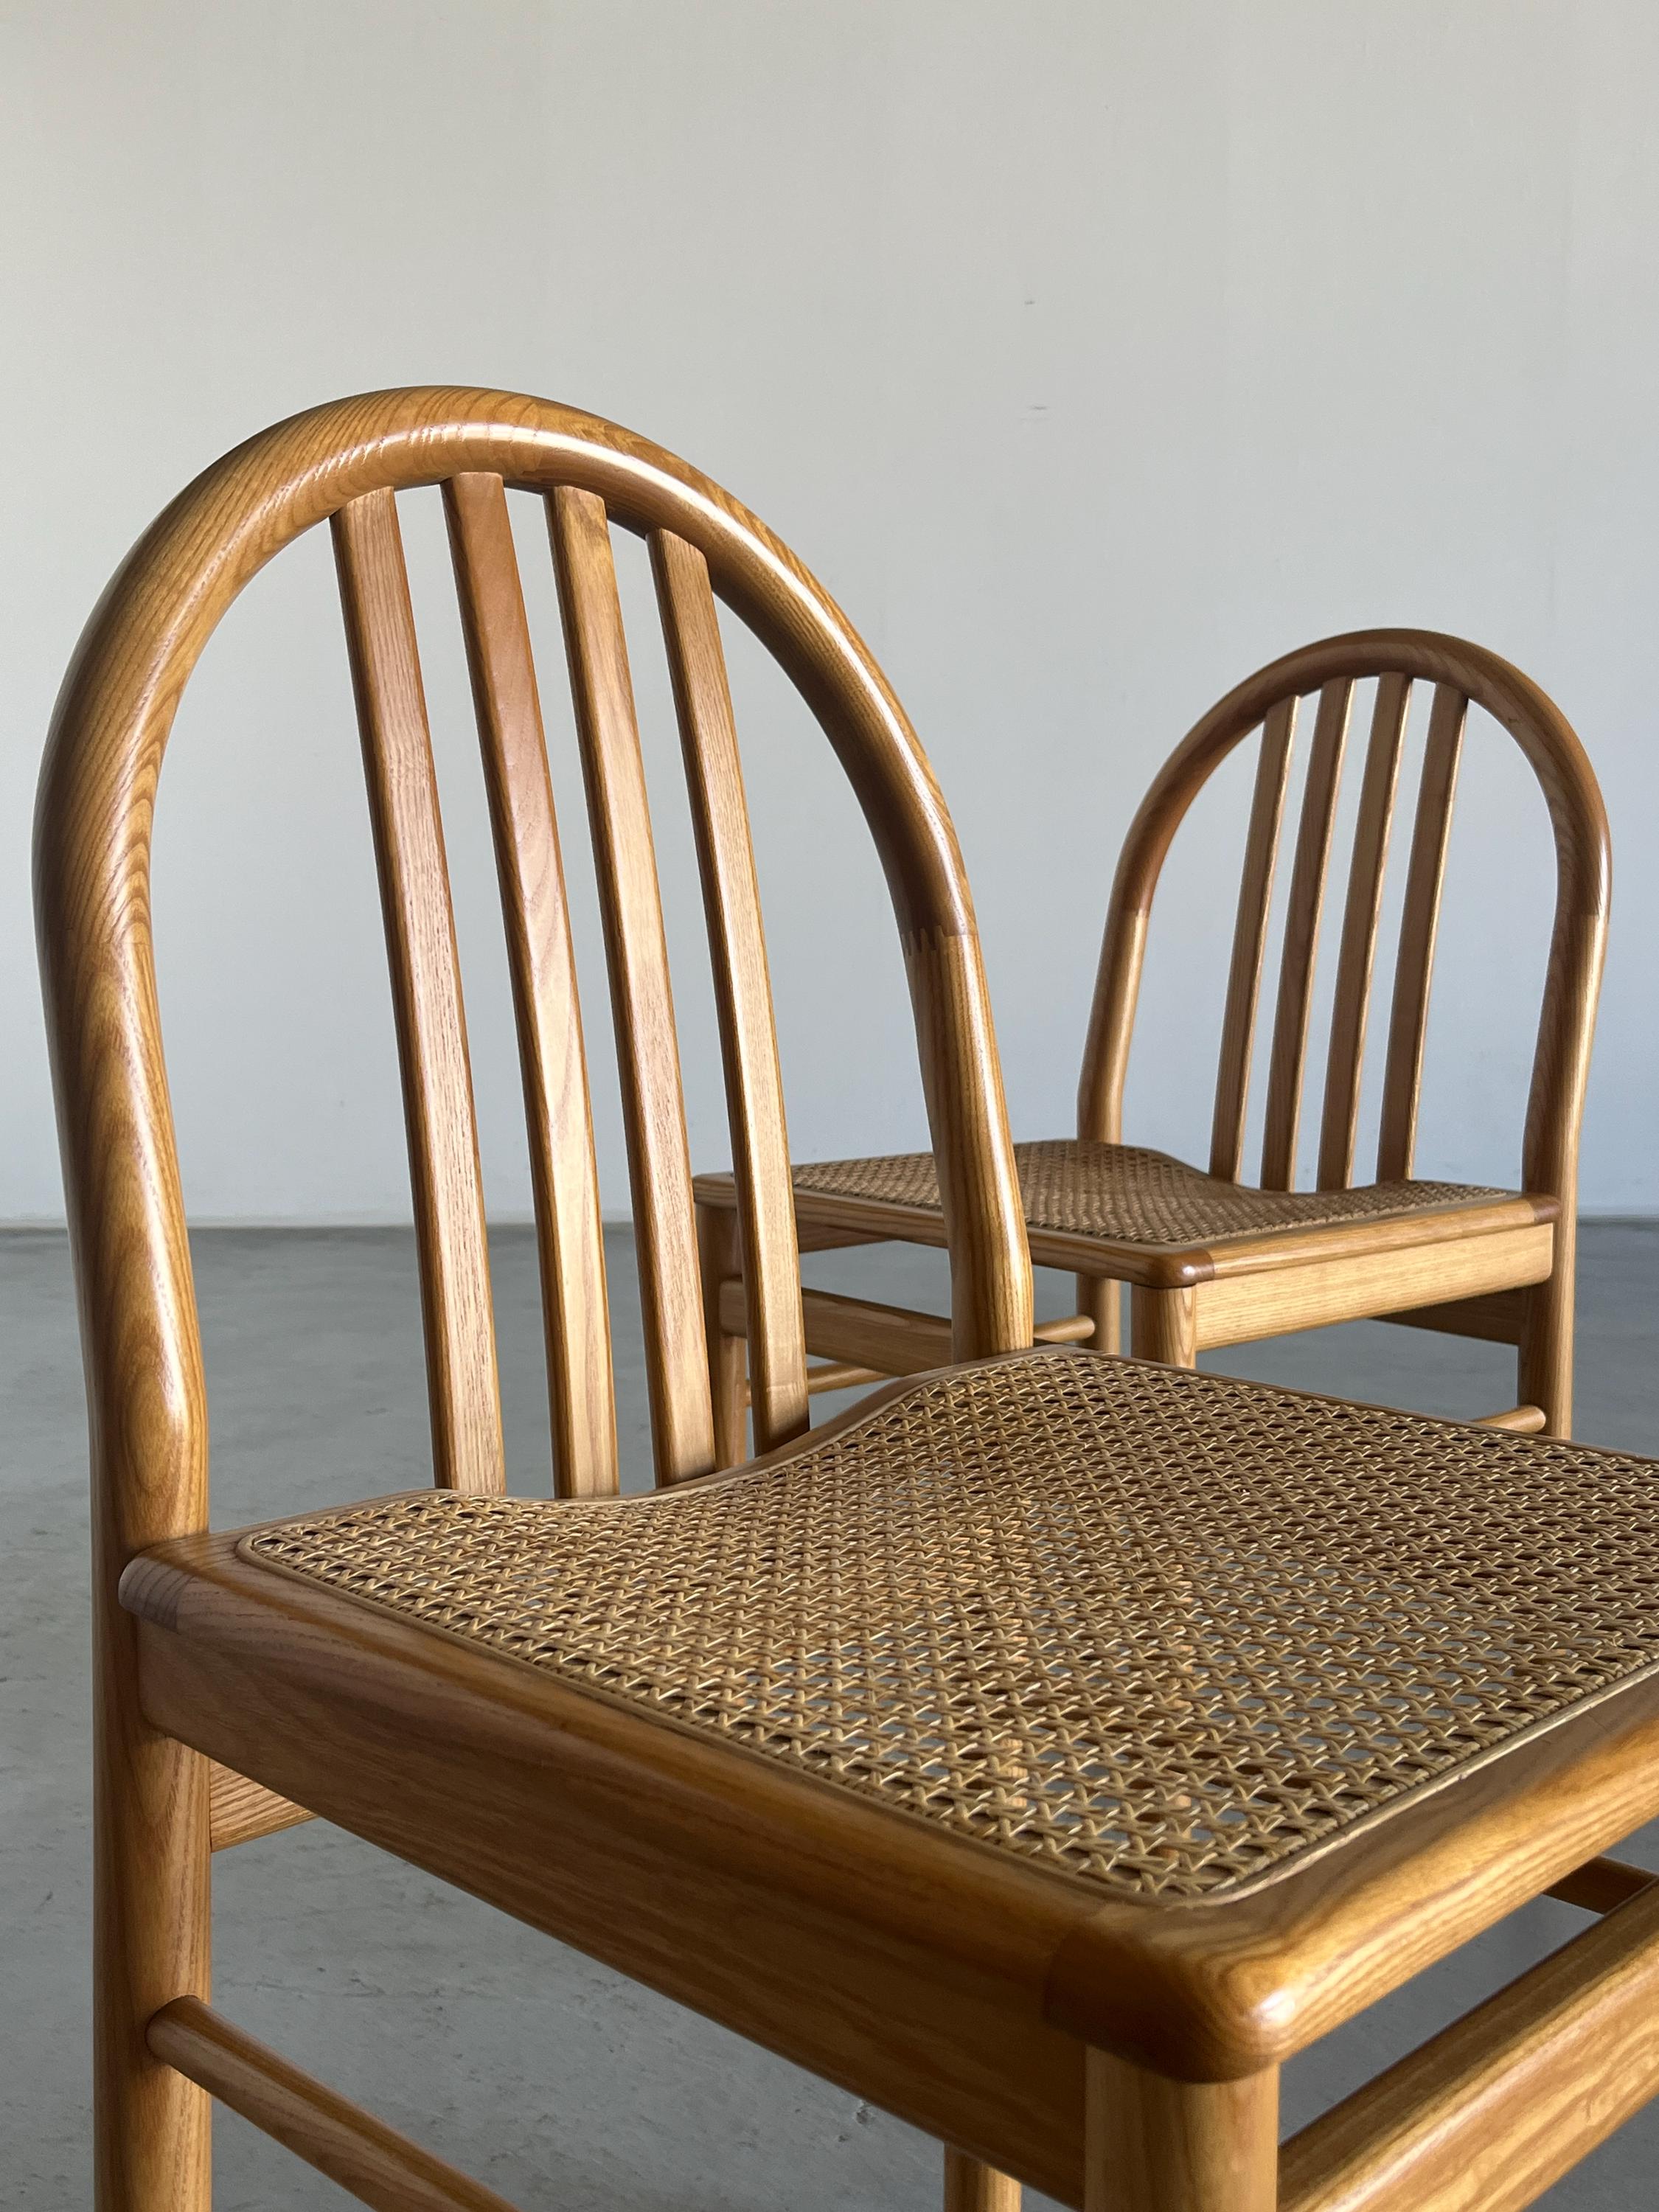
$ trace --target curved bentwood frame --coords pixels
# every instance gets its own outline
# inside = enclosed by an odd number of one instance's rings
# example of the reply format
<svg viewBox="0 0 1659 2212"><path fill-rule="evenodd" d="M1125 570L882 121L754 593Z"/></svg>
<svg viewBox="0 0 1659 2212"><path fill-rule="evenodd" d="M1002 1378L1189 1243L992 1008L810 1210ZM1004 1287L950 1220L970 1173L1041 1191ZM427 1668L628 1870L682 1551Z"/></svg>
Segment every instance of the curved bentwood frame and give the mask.
<svg viewBox="0 0 1659 2212"><path fill-rule="evenodd" d="M417 1224L437 1481L467 1490L502 1486L500 1417L474 1115L447 872L395 494L443 486L501 872L532 1141L558 1488L567 1495L615 1489L617 1473L603 1265L581 1036L541 721L505 491L546 497L604 916L638 1242L658 1480L708 1470L716 1452L677 1048L648 817L608 527L617 523L648 540L686 760L708 917L744 1249L757 1449L804 1431L807 1406L793 1206L763 945L714 599L743 618L791 676L840 756L879 848L899 922L949 1226L957 1358L1024 1347L1031 1336L1030 1276L973 911L951 824L913 731L869 653L819 585L754 517L684 462L603 420L520 395L446 388L373 393L305 413L252 440L209 470L162 514L118 571L82 637L58 702L38 807L37 904L88 1383L94 1499L96 1640L97 2154L100 2212L200 2212L209 2201L208 2099L145 2039L161 2007L208 1993L208 1850L300 1815L149 1725L139 1706L135 1625L116 1589L135 1553L208 1526L208 1428L200 1343L160 1031L150 925L149 839L158 771L179 696L218 619L264 563L315 523L331 522L362 730L395 1000ZM1005 2201L1000 2179L953 2154L950 2188L961 2206Z"/></svg>
<svg viewBox="0 0 1659 2212"><path fill-rule="evenodd" d="M1549 812L1556 861L1555 906L1520 1158L1521 1187L1553 1216L1553 1253L1546 1278L1514 1290L1390 1317L1519 1343L1521 1399L1557 1434L1570 1429L1577 1146L1607 931L1610 869L1607 820L1594 773L1575 732L1551 700L1521 672L1493 653L1455 638L1414 629L1379 629L1333 637L1283 656L1246 679L1202 716L1155 778L1127 833L1111 893L1079 1087L1079 1136L1121 1142L1123 1091L1151 912L1164 859L1194 799L1222 762L1248 737L1260 740L1218 1065L1209 1172L1236 1182L1243 1177L1245 1127L1273 881L1299 706L1316 699L1301 812L1296 830L1268 1058L1260 1184L1273 1190L1295 1187L1316 951L1355 685L1376 679L1340 938L1317 1158L1319 1188L1353 1187L1363 1060L1389 848L1413 686L1434 687L1407 863L1385 1054L1376 1178L1412 1176L1432 967L1453 800L1468 706L1478 706L1513 738L1536 776ZM1264 1332L1242 1326L1215 1338L1181 1316L1137 1310L1138 1335L1207 1342ZM1192 1299L1190 1285L1136 1290L1138 1310ZM1322 1231L1323 1250L1375 1243L1375 1231ZM1084 1309L1103 1311L1115 1287L1081 1277ZM1346 1316L1335 1310L1279 1322L1282 1327Z"/></svg>

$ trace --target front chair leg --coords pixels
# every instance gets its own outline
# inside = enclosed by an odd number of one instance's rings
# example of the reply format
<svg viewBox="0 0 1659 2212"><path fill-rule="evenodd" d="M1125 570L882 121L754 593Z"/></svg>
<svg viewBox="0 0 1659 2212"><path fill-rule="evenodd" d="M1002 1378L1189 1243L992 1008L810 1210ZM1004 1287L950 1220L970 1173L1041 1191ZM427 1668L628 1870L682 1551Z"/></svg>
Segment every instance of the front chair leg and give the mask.
<svg viewBox="0 0 1659 2212"><path fill-rule="evenodd" d="M94 2129L95 2212L210 2212L210 2101L205 2092L155 2057L145 2042L148 2024L162 2005L180 1996L209 1996L209 1761L149 1727L137 1710L131 1622L124 1616L100 1625L94 1768Z"/></svg>
<svg viewBox="0 0 1659 2212"><path fill-rule="evenodd" d="M944 2212L1020 2212L1021 2186L1015 2181L949 2146L945 2150Z"/></svg>
<svg viewBox="0 0 1659 2212"><path fill-rule="evenodd" d="M744 1338L726 1333L720 1319L720 1291L723 1281L739 1279L742 1272L737 1213L733 1210L698 1204L696 1212L717 1468L738 1467L747 1457L746 1408L747 1346Z"/></svg>
<svg viewBox="0 0 1659 2212"><path fill-rule="evenodd" d="M1131 1346L1133 1356L1190 1370L1197 1364L1197 1294L1192 1288L1155 1289L1133 1286L1131 1291Z"/></svg>
<svg viewBox="0 0 1659 2212"><path fill-rule="evenodd" d="M1102 2051L1091 2050L1087 2058L1085 2212L1274 2212L1278 2193L1279 2069L1221 2084L1194 2084L1161 2077Z"/></svg>

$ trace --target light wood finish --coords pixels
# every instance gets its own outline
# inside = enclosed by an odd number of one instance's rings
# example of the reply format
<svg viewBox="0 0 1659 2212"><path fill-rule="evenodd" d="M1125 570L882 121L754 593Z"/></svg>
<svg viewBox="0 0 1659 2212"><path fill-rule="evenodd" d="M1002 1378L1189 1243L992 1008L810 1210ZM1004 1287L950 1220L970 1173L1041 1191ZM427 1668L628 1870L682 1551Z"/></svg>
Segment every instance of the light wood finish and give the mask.
<svg viewBox="0 0 1659 2212"><path fill-rule="evenodd" d="M328 1817L484 1896L1074 2203L1079 2194L1081 2062L1049 2027L1164 2071L1226 2078L1278 2063L1626 1834L1659 1807L1659 1684L1650 1680L1516 1747L1251 1893L1162 1912L951 1840L859 1797L728 1753L643 1715L247 1562L228 1538L197 1538L139 1562L128 1578L127 1601L142 1612L146 1711ZM559 1783L550 1790L544 1762L557 1743Z"/></svg>
<svg viewBox="0 0 1659 2212"><path fill-rule="evenodd" d="M1503 1429L1516 1433L1540 1433L1547 1425L1544 1409L1534 1406L1517 1406L1488 1415L1480 1417L1475 1425Z"/></svg>
<svg viewBox="0 0 1659 2212"><path fill-rule="evenodd" d="M514 2212L507 2200L462 2174L301 2071L195 1999L182 1998L161 2008L149 2023L148 2041L155 2057L234 2110L360 2201L383 2212Z"/></svg>
<svg viewBox="0 0 1659 2212"><path fill-rule="evenodd" d="M647 795L605 507L593 492L562 485L549 496L549 519L599 876L623 1101L657 1479L665 1483L711 1469L715 1455L679 1058Z"/></svg>
<svg viewBox="0 0 1659 2212"><path fill-rule="evenodd" d="M743 1333L728 1328L722 1314L722 1291L735 1290L738 1302L743 1303L738 1220L735 1212L698 1205L696 1216L704 1330L708 1352L715 1466L720 1469L735 1466L749 1456L747 1418L750 1394L744 1367ZM748 1306L742 1305L746 1325Z"/></svg>
<svg viewBox="0 0 1659 2212"><path fill-rule="evenodd" d="M1452 811L1468 702L1460 691L1442 684L1434 692L1408 872L1385 1070L1377 1170L1382 1178L1407 1177L1413 1172L1419 1092L1434 952Z"/></svg>
<svg viewBox="0 0 1659 2212"><path fill-rule="evenodd" d="M1659 1992L1659 1886L1650 1886L1305 2130L1285 2147L1279 2203L1285 2212L1520 2212L1659 2091L1659 2041L1652 2027Z"/></svg>
<svg viewBox="0 0 1659 2212"><path fill-rule="evenodd" d="M1212 1138L1210 1173L1233 1182L1242 1177L1250 1071L1268 921L1298 703L1293 695L1275 704L1264 720L1248 829L1224 1018ZM1113 1031L1127 1046L1134 1010L1131 1003L1115 1012ZM1115 1111L1121 1113L1121 1070L1109 1089ZM1138 993L1139 961L1132 971Z"/></svg>
<svg viewBox="0 0 1659 2212"><path fill-rule="evenodd" d="M893 1373L920 1373L950 1364L951 1357L951 1325L943 1318L834 1293L809 1290L799 1292L814 1341L822 1345L830 1359L848 1370L841 1384L821 1383L818 1388L848 1387L854 1382L880 1379ZM716 1310L721 1330L732 1342L743 1339L750 1322L743 1281L730 1277L720 1283ZM1035 1326L1034 1340L1057 1345L1088 1341L1092 1334L1093 1322L1086 1316L1071 1315ZM888 1364L880 1372L860 1368L866 1347L878 1345Z"/></svg>
<svg viewBox="0 0 1659 2212"><path fill-rule="evenodd" d="M1077 1302L1080 1313L1090 1320L1092 1327L1088 1339L1091 1350L1112 1355L1121 1352L1122 1342L1122 1293L1120 1280L1100 1275L1079 1274L1076 1279Z"/></svg>
<svg viewBox="0 0 1659 2212"><path fill-rule="evenodd" d="M951 1352L998 1366L1031 1340L1030 1273L973 915L950 822L902 713L845 620L778 542L705 478L613 425L511 394L441 390L372 395L301 416L237 449L165 511L105 593L64 686L42 783L36 894L92 1409L96 1720L98 2212L209 2212L206 2084L278 2134L365 2167L389 2203L486 2202L206 2012L212 1774L224 1817L302 1806L686 2003L955 2146L947 2170L957 2202L1006 2211L1009 2175L1090 2212L1261 2212L1273 2068L1543 1889L1600 1900L1626 1881L1596 1859L1659 1810L1659 1676L1631 1681L1282 1868L1273 1879L1167 1906L985 1843L433 1628L265 1565L208 1527L206 1406L149 939L149 841L159 765L176 704L214 625L252 574L305 528L335 516L380 830L419 1205L437 1218L434 1160L459 1158L458 1252L468 1255L476 1171L448 908L392 498L416 486L482 477L553 499L553 527L633 1112L661 1112L634 1154L661 1169L641 1237L679 1199L658 1271L659 1472L679 1476L717 1455L702 1313L723 1311L742 1241L732 1186L699 1248L690 1219L665 969L607 530L669 532L696 550L721 602L756 629L804 693L848 769L891 885L911 988L952 1271ZM1479 2013L1453 2053L1491 2111L1512 2110L1494 2075L1499 2047L1555 2099L1568 2042L1582 2050L1581 2111L1606 2059L1610 2103L1626 2108L1643 2069L1632 2030L1652 1952L1644 1887L1551 1966L1495 2039ZM486 746L530 742L504 569L460 534ZM1600 933L1594 867L1574 908L1580 963L1553 1002L1548 1070L1577 1083ZM1550 1236L1562 1185L1544 1178L1536 1200L1508 1200L1437 1232L1445 1267L1468 1243ZM1259 1253L1164 1255L1176 1313L1275 1271ZM434 1385L439 1470L490 1485L489 1452ZM430 1348L453 1376L491 1373L488 1307L473 1301L470 1345L453 1345L453 1302ZM1528 1137L1530 1160L1562 1164L1562 1083ZM409 1064L424 1036L457 1118L421 1133L432 1071ZM696 1510L688 1490L668 1499L547 1505L556 1515ZM797 1438L734 1480L766 1487L807 1449ZM928 1385L898 1382L844 1419L849 1430ZM1369 1261L1418 1249L1373 1233L1342 1248ZM494 529L489 484L451 503ZM1462 2108L1451 2117L1473 2155L1497 2156ZM1297 1269L1322 1267L1316 1243L1289 1238ZM1396 2163L1408 2116L1378 2151ZM1315 665L1312 689L1352 671Z"/></svg>
<svg viewBox="0 0 1659 2212"><path fill-rule="evenodd" d="M1358 810L1334 992L1322 1128L1318 1181L1321 1188L1346 1189L1353 1183L1364 1043L1390 831L1412 686L1408 677L1390 672L1378 679Z"/></svg>
<svg viewBox="0 0 1659 2212"><path fill-rule="evenodd" d="M1043 1978L1064 1930L1086 1923L1094 1900L1040 1871L948 1843L866 1801L775 1771L561 1684L249 1565L222 1538L191 1539L184 1575L155 1559L140 1562L128 1595L146 1607L143 1662L147 1710L160 1727L187 1729L343 1826L1068 2203L1079 2202L1082 2130L1082 2047L1043 2019ZM355 1632L338 1644L343 1613Z"/></svg>
<svg viewBox="0 0 1659 2212"><path fill-rule="evenodd" d="M1084 2212L1273 2212L1277 2203L1279 2079L1276 2069L1231 2082L1197 2084L1169 2081L1097 2050L1090 2051L1087 2064L1088 2148Z"/></svg>
<svg viewBox="0 0 1659 2212"><path fill-rule="evenodd" d="M732 1140L744 1285L750 1400L756 1449L767 1450L805 1431L808 1418L805 1346L782 1091L758 890L726 672L707 562L684 539L658 531L651 538L651 554L679 722L704 896Z"/></svg>
<svg viewBox="0 0 1659 2212"><path fill-rule="evenodd" d="M436 1480L462 1492L494 1492L504 1487L504 1462L482 1181L452 905L416 641L394 495L383 489L348 501L333 514L332 526L382 895L415 1197Z"/></svg>
<svg viewBox="0 0 1659 2212"><path fill-rule="evenodd" d="M1200 1341L1198 1292L1190 1289L1148 1289L1137 1285L1130 1292L1132 1354L1182 1368L1194 1367Z"/></svg>
<svg viewBox="0 0 1659 2212"><path fill-rule="evenodd" d="M495 473L469 472L448 480L443 493L472 685L502 901L522 1071L537 1227L556 1489L566 1496L612 1494L619 1485L603 1236L577 980L537 679L503 483Z"/></svg>
<svg viewBox="0 0 1659 2212"><path fill-rule="evenodd" d="M947 2147L945 2153L944 2212L1019 2212L1021 2192L1018 2183L988 2168L958 2150Z"/></svg>
<svg viewBox="0 0 1659 2212"><path fill-rule="evenodd" d="M1195 1289L1199 1346L1224 1346L1273 1334L1388 1313L1393 1307L1420 1307L1427 1292L1442 1291L1454 1297L1480 1295L1516 1283L1542 1281L1553 1267L1556 1232L1551 1224L1537 1224L1436 1246L1412 1247L1362 1260L1339 1258L1289 1266L1259 1276L1222 1277Z"/></svg>
<svg viewBox="0 0 1659 2212"><path fill-rule="evenodd" d="M847 620L790 553L735 501L672 456L599 418L521 396L454 388L367 395L301 415L237 448L177 499L133 549L89 625L62 690L42 781L35 888L92 1407L97 1690L97 2153L99 2212L206 2212L209 2100L145 2045L144 2025L165 2003L208 1993L209 1763L139 1712L134 1623L116 1599L120 1571L139 1551L207 1526L207 1426L198 1334L157 1014L149 912L149 836L156 778L179 697L224 611L265 562L315 523L333 525L379 853L411 1146L438 1479L467 1489L500 1486L499 1411L470 1082L441 829L394 501L399 491L446 483L504 886L535 1151L538 1115L552 1129L541 1219L563 1487L604 1491L614 1458L599 1385L598 1275L587 1201L574 994L564 994L563 915L550 817L534 757L538 714L494 485L556 498L553 530L600 853L635 1115L665 1106L672 1044L659 919L647 910L649 846L605 522L682 540L805 696L856 787L891 887L951 1218L958 1350L977 1355L1030 1342L1030 1279L972 908L950 818L902 708ZM659 1223L664 1246L652 1257L663 1474L713 1464L714 1443L688 1195L676 1224L673 1114L635 1146L655 1164L641 1224ZM224 1789L222 1841L239 1818Z"/></svg>
<svg viewBox="0 0 1659 2212"><path fill-rule="evenodd" d="M1186 1287L1224 1277L1267 1274L1275 1269L1338 1256L1357 1260L1559 1220L1559 1206L1550 1199L1521 1195L1471 1201L1425 1215L1364 1218L1332 1227L1297 1228L1184 1245L1136 1245L1073 1231L1033 1229L1027 1233L1033 1263L1156 1288ZM797 1188L795 1200L798 1229L803 1251L894 1240L942 1248L947 1241L939 1210L916 1206L882 1204ZM707 1171L694 1178L699 1202L731 1210L736 1200L730 1175ZM879 1213L882 1232L847 1230L847 1222ZM1480 1301L1474 1310L1486 1310L1492 1302Z"/></svg>
<svg viewBox="0 0 1659 2212"><path fill-rule="evenodd" d="M884 1372L919 1373L949 1364L951 1355L951 1327L946 1320L834 1293L809 1290L800 1293L812 1341L830 1358L868 1365L870 1348L879 1347L884 1362ZM727 1328L738 1333L746 1320L743 1284L732 1282L723 1289L722 1304Z"/></svg>
<svg viewBox="0 0 1659 2212"><path fill-rule="evenodd" d="M210 1777L210 1847L216 1852L310 1820L309 1812L229 1769L214 1762Z"/></svg>
<svg viewBox="0 0 1659 2212"><path fill-rule="evenodd" d="M1260 1182L1262 1188L1288 1190L1296 1188L1297 1141L1316 958L1352 695L1352 683L1340 679L1326 684L1321 690L1291 879L1272 1046Z"/></svg>
<svg viewBox="0 0 1659 2212"><path fill-rule="evenodd" d="M1555 914L1515 1196L1445 1198L1403 1214L1167 1243L1059 1227L1034 1206L1027 1228L1033 1261L1077 1273L1079 1310L1099 1316L1098 1348L1117 1348L1116 1285L1164 1291L1236 1275L1255 1282L1213 1305L1218 1335L1200 1321L1197 1342L1233 1343L1346 1317L1413 1317L1399 1283L1426 1280L1451 1244L1534 1221L1556 1224L1550 1268L1492 1278L1492 1249L1470 1271L1493 1286L1470 1304L1448 1291L1417 1309L1417 1324L1516 1344L1518 1401L1542 1407L1553 1433L1570 1433L1577 1151L1608 909L1608 832L1596 782L1575 734L1552 702L1518 671L1480 647L1423 630L1373 630L1302 647L1255 673L1202 717L1155 779L1125 839L1111 894L1079 1093L1078 1137L1085 1144L1121 1144L1123 1091L1154 899L1170 848L1198 793L1236 747L1256 739L1255 769L1229 969L1212 1121L1210 1173L1227 1183L1242 1180L1253 1053L1299 703L1318 697L1285 904L1265 1109L1261 1185L1286 1190L1294 1183L1320 925L1326 905L1347 718L1357 684L1376 685L1345 893L1317 1149L1319 1188L1353 1188L1367 1032L1410 702L1420 686L1432 692L1393 971L1391 1013L1384 1060L1378 1179L1410 1174L1441 896L1464 722L1473 703L1515 740L1537 778L1554 833ZM868 1192L796 1190L797 1224L819 1241L876 1236L937 1244L945 1239L939 1212L882 1196L879 1160ZM1316 1261L1327 1270L1274 1293L1271 1278ZM708 1203L725 1203L710 1179L699 1186Z"/></svg>
<svg viewBox="0 0 1659 2212"><path fill-rule="evenodd" d="M807 1387L810 1394L816 1395L829 1391L875 1383L887 1379L883 1374L853 1363L824 1361L810 1364L807 1369Z"/></svg>

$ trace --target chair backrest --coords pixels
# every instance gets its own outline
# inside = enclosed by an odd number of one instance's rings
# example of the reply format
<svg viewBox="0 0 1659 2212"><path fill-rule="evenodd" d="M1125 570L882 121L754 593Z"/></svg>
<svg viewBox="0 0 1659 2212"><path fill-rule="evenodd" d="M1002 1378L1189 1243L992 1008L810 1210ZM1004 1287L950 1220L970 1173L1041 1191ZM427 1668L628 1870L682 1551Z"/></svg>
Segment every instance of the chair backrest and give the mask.
<svg viewBox="0 0 1659 2212"><path fill-rule="evenodd" d="M1468 707L1476 704L1511 734L1536 775L1550 814L1558 866L1554 915L1520 1165L1527 1190L1573 1200L1577 1139L1606 934L1609 866L1607 818L1592 769L1570 725L1537 686L1497 655L1450 637L1411 629L1345 635L1300 649L1266 666L1228 694L1197 723L1155 779L1128 831L1112 890L1079 1090L1079 1134L1120 1141L1123 1086L1153 895L1170 844L1201 787L1237 744L1254 734L1259 745L1223 1021L1209 1170L1232 1182L1242 1180L1252 1057L1294 737L1305 699L1316 700L1284 917L1265 1099L1260 1183L1269 1189L1294 1187L1317 951L1355 685L1375 681L1338 950L1317 1158L1319 1188L1353 1185L1367 1018L1383 902L1384 876L1413 685L1433 686L1406 875L1383 1070L1376 1179L1412 1176L1433 959L1455 789Z"/></svg>
<svg viewBox="0 0 1659 2212"><path fill-rule="evenodd" d="M373 394L318 409L260 434L209 470L161 515L118 571L82 638L57 708L37 817L37 903L99 1469L118 1553L205 1524L206 1425L199 1344L157 1014L148 894L151 813L161 758L179 696L210 634L247 580L304 529L331 521L367 775L392 975L417 1231L437 1481L465 1491L501 1486L501 1413L472 1087L438 796L396 495L441 484L464 624L501 882L527 1111L541 1260L556 1487L567 1495L615 1489L617 1448L602 1242L582 1031L543 725L507 498L513 489L545 498L599 890L629 1155L658 1479L671 1481L711 1468L714 1447L680 1066L649 813L611 547L612 523L648 540L689 782L708 927L751 1316L758 1449L805 1428L807 1399L787 1150L758 896L715 598L750 625L794 681L838 751L878 844L899 920L950 1231L957 1352L965 1358L1030 1343L1030 1276L973 913L953 830L915 737L871 656L823 590L753 516L681 461L605 421L523 396L441 387Z"/></svg>

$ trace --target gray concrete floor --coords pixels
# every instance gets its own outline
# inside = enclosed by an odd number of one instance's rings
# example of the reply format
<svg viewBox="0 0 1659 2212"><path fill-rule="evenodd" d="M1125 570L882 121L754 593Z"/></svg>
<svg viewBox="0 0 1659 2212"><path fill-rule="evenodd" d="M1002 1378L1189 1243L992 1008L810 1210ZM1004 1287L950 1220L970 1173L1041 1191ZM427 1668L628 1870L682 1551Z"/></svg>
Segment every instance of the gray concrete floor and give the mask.
<svg viewBox="0 0 1659 2212"><path fill-rule="evenodd" d="M228 1854L216 1869L216 1997L230 2015L532 2212L931 2212L938 2200L936 2148L896 2122L320 1823ZM0 1237L0 1955L5 1965L0 2051L0 2197L17 2212L64 2212L88 2203L88 1836L83 1413L71 1291L61 1237L20 1231ZM215 1429L214 1519L221 1526L421 1481L427 1460L412 1246L398 1232L221 1232L199 1237L197 1265ZM1659 1228L1599 1224L1584 1237L1579 1431L1587 1441L1659 1452ZM1568 1907L1534 1905L1287 2070L1286 2125L1295 2126L1583 1923ZM1505 1358L1493 1350L1368 1325L1225 1355L1231 1370L1455 1414L1507 1403ZM544 1489L545 1443L533 1252L522 1231L495 1239L504 1393L515 1489ZM216 2212L331 2207L347 2200L230 2115L218 2120ZM1550 2193L1552 2212L1629 2212L1655 2202L1658 2105ZM818 1256L813 1279L900 1300L939 1298L934 1255L890 1252ZM628 1244L614 1241L624 1449L637 1474L647 1462ZM1045 1310L1061 1310L1066 1285L1047 1279ZM1659 1829L1627 1847L1651 1864Z"/></svg>

